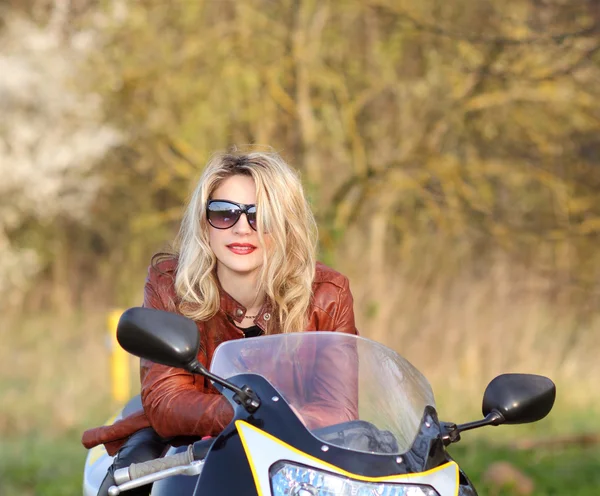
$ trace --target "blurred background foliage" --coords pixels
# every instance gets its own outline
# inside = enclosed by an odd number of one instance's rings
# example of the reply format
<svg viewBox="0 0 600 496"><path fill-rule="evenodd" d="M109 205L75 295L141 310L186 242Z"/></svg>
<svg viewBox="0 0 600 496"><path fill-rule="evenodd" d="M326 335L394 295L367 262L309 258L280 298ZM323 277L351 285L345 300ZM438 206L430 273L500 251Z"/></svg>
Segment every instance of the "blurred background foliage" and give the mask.
<svg viewBox="0 0 600 496"><path fill-rule="evenodd" d="M272 145L301 171L320 222L323 257L334 257L354 226L370 236L364 242L386 258L404 260L421 240L430 240L469 262L502 251L514 261L560 281L561 288L595 290L599 267L594 248L600 224L597 195L599 143L598 30L600 10L596 2L346 1L266 1L97 2L93 1L31 2L33 22L13 13L4 27L4 37L16 36L24 52L22 35L54 37L54 57L70 67L60 79L56 68L37 67L50 73L39 86L58 85L66 102L56 116L80 130L85 101L101 101L101 110L92 118L99 131L105 125L118 139L107 140L92 132L76 157L54 175L60 203L66 193L80 193L88 180L96 183L93 198L84 204L66 206L72 220L48 203L4 228L10 247L33 250L40 259L34 292L39 294L41 281L59 305L78 305L95 283L121 290L102 293L103 303L115 303L132 289L129 280L159 243L171 238L190 188L211 153L235 144ZM57 134L62 123L43 107L42 95L28 95L29 101L6 103L27 116L25 122L46 117L45 129ZM42 184L45 164L61 159L58 141L40 159L34 146L8 152L35 163ZM30 180L24 180L16 194L28 194ZM11 127L6 125L4 145L10 149ZM61 281L67 259L71 281ZM44 54L33 54L29 46L30 66ZM38 221L43 215L49 228L46 233ZM14 160L4 159L5 167L14 169ZM77 139L64 122L70 141ZM99 159L93 146L106 152ZM20 22L18 35L10 27Z"/></svg>
<svg viewBox="0 0 600 496"><path fill-rule="evenodd" d="M321 259L349 275L356 301L357 321L362 334L393 346L427 374L449 416L466 412L476 418L480 391L494 374L512 370L547 373L558 382L563 410L582 413L597 405L599 294L600 168L600 3L595 0L258 0L240 1L218 0L0 0L0 250L0 298L3 340L17 348L0 352L3 396L18 405L24 392L14 384L29 384L56 432L67 432L109 411L98 407L107 396L103 317L108 309L139 304L147 261L173 238L188 194L211 153L231 147L273 147L300 171L319 223ZM0 433L31 433L44 422L16 405L0 412ZM31 369L45 352L47 374L56 378L56 386L31 377ZM468 405L451 400L460 393L475 399ZM552 428L570 430L557 420ZM92 387L98 398L85 397Z"/></svg>

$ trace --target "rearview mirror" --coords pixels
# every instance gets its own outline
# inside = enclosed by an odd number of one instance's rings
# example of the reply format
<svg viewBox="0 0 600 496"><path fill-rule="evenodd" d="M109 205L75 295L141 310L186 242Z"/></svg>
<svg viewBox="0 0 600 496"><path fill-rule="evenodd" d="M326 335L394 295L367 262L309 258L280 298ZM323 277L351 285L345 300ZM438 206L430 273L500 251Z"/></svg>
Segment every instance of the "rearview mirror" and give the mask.
<svg viewBox="0 0 600 496"><path fill-rule="evenodd" d="M189 370L197 365L196 359L200 344L198 328L193 321L181 315L154 309L139 307L129 309L122 314L117 327L117 339L119 343L125 350L134 355L161 364Z"/></svg>
<svg viewBox="0 0 600 496"><path fill-rule="evenodd" d="M556 391L554 383L547 377L529 374L502 374L491 381L485 391L483 400L482 411L486 418L494 409L503 415L505 424L518 424L534 422L544 418L551 410L555 401Z"/></svg>

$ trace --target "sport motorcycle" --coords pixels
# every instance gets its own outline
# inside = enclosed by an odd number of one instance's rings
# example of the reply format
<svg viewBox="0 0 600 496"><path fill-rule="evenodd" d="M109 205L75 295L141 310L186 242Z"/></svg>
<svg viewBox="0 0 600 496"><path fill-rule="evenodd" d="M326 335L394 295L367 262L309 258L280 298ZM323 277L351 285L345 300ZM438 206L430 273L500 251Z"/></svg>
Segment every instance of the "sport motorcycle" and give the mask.
<svg viewBox="0 0 600 496"><path fill-rule="evenodd" d="M483 426L535 422L545 417L553 407L556 392L554 383L546 377L529 374L503 374L493 379L485 390L482 407L483 419L460 424L439 421L432 389L425 377L403 357L384 345L359 336L325 331L270 335L223 342L217 347L209 370L198 361L200 338L196 324L183 316L152 309L135 307L126 311L118 322L117 337L120 345L133 355L207 377L233 408L233 420L217 437L197 440L189 445L168 448L165 456L116 470L109 495L116 496L136 487L152 483L152 496L180 495L297 496L449 496L477 494L471 482L447 451L449 445L460 440L460 433ZM84 473L84 496L95 496L112 460L101 445L88 452ZM116 419L141 406L138 397L130 402Z"/></svg>

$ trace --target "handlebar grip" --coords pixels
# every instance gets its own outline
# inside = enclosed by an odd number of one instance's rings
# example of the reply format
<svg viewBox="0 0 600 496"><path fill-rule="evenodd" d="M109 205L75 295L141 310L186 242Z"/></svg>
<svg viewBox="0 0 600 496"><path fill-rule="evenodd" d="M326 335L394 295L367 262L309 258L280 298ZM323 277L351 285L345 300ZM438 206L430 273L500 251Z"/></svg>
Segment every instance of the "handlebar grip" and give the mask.
<svg viewBox="0 0 600 496"><path fill-rule="evenodd" d="M144 476L170 468L190 464L194 459L191 444L186 451L174 455L170 455L145 462L131 464L129 467L129 480L134 480Z"/></svg>

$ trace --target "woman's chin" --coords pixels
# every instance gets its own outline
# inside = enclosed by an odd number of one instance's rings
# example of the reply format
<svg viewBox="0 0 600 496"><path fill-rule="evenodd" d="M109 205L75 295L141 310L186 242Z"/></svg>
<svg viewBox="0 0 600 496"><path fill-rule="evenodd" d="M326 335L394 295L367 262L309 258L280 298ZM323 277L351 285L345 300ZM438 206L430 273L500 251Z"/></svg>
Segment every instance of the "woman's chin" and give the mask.
<svg viewBox="0 0 600 496"><path fill-rule="evenodd" d="M255 261L247 260L227 260L220 263L226 271L232 274L241 275L239 276L246 275L256 272L260 268L262 264Z"/></svg>

